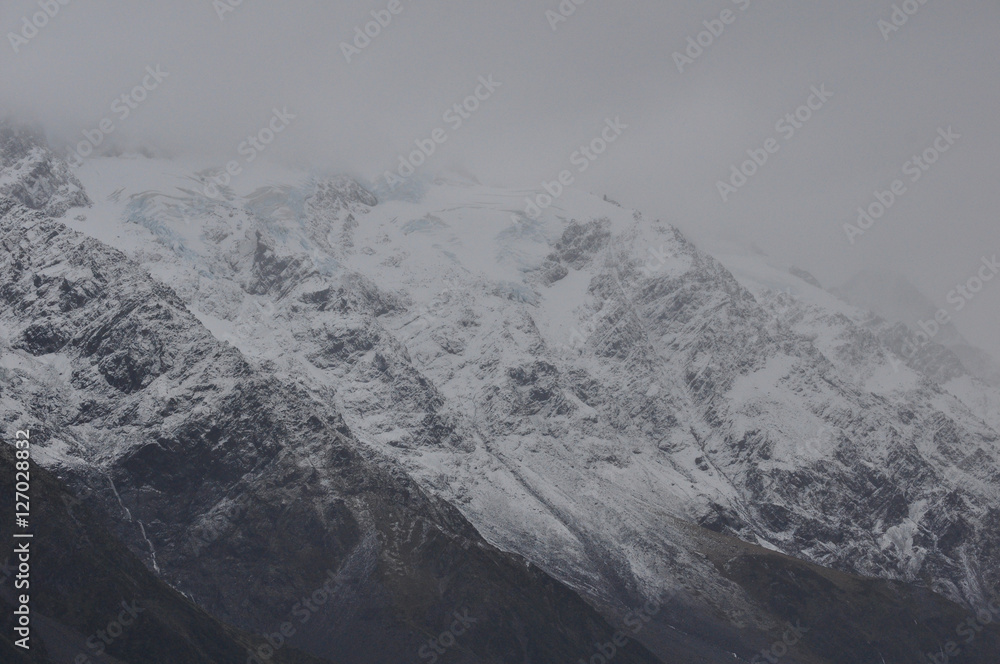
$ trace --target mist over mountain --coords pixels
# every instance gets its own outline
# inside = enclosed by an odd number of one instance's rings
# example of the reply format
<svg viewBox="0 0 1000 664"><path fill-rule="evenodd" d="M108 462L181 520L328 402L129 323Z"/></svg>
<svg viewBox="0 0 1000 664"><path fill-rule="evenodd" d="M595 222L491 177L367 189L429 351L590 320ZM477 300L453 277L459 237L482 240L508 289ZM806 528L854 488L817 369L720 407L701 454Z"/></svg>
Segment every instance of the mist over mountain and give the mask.
<svg viewBox="0 0 1000 664"><path fill-rule="evenodd" d="M994 386L1000 386L1000 362L988 351L971 345L956 328L950 314L947 322L941 323L939 317L941 312L951 308L950 304L936 303L917 289L905 276L899 274L867 271L858 274L845 284L831 291L853 305L872 311L888 321L909 326L916 332L924 332L926 336L921 338L920 345L938 344L944 346L956 356L967 372Z"/></svg>

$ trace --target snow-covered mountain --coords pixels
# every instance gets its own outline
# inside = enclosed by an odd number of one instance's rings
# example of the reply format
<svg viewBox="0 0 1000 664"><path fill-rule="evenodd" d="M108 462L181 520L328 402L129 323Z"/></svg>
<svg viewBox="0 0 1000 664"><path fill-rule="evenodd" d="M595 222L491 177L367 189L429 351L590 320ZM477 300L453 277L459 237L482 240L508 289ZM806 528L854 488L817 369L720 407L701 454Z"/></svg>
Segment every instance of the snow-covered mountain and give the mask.
<svg viewBox="0 0 1000 664"><path fill-rule="evenodd" d="M47 232L62 237L11 284L1 318L6 371L37 376L29 393L61 400L40 461L79 487L106 473L128 519L118 530L162 577L219 617L249 629L266 629L265 615L239 606L248 599L270 607L277 599L234 592L241 570L225 570L182 543L177 524L234 528L222 515L247 487L270 486L260 510L280 510L282 490L295 502L351 494L351 485L325 473L339 454L354 464L348 478L374 477L391 467L416 482L392 490L427 494L401 512L378 507L378 490L367 491L325 526L398 522L397 531L425 519L462 531L463 518L486 540L480 546L515 554L578 593L613 622L627 621L631 610L661 596L673 597L670 611L658 613L642 639L664 661L731 661L796 617L747 580L764 573L739 566L749 559L806 577L818 571L781 553L839 572L906 584L908 594L927 587L969 610L983 609L1000 580L1000 391L972 376L934 344L908 360L900 350L914 332L845 303L803 275L774 267L759 255L707 255L668 224L582 192L570 190L535 220L520 213L532 192L494 189L459 175L410 182L401 195L345 177L260 169L235 182L217 199L204 195L205 170L175 161L123 157L90 159L76 174L93 206L49 211L59 222L43 221L7 204L4 242L9 253ZM103 291L113 268L140 321L118 328L113 310L82 310ZM296 442L248 451L234 434L257 427ZM201 441L182 467L169 453L193 436ZM39 409L8 394L5 410L36 418ZM889 654L900 635L887 634L871 653ZM836 661L816 645L800 661ZM45 298L28 273L53 276ZM205 488L186 485L204 463ZM316 534L291 528L285 535L296 542ZM326 448L330 430L351 441ZM152 476L161 463L174 470L163 477ZM84 373L81 347L95 363ZM401 567L423 564L399 553ZM191 503L169 507L174 492ZM939 601L926 592L915 605Z"/></svg>
<svg viewBox="0 0 1000 664"><path fill-rule="evenodd" d="M941 309L906 278L899 274L874 271L864 271L857 274L843 285L831 291L846 301L859 307L873 312L890 322L902 324L918 330L922 321L934 335L932 339L935 351L943 356L940 347L946 348L954 357L947 356L948 363L954 365L956 359L962 365L958 375L968 373L996 387L1000 387L1000 363L988 352L969 343L957 329L953 321L940 326L936 321L936 315ZM922 349L927 343L922 337L918 346Z"/></svg>
<svg viewBox="0 0 1000 664"><path fill-rule="evenodd" d="M68 163L54 155L45 140L41 129L29 127L0 117L0 155L4 168L0 175L0 195L9 196L29 208L42 211L49 215L60 216L72 207L89 206L90 201Z"/></svg>

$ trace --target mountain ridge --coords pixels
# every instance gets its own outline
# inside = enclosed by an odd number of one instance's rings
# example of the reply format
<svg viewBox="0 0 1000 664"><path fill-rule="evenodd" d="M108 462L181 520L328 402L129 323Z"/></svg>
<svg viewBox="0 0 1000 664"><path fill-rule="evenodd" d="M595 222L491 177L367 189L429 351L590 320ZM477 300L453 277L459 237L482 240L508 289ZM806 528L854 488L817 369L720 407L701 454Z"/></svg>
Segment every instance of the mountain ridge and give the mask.
<svg viewBox="0 0 1000 664"><path fill-rule="evenodd" d="M280 511L274 497L294 487L324 495L316 468L337 467L339 454L413 478L431 503L455 507L490 545L515 553L573 589L615 623L635 607L668 592L690 611L666 610L641 636L660 658L680 656L675 624L687 619L689 651L711 660L762 646L781 616L743 575L729 580L705 554L709 537L690 523L832 568L934 588L968 608L982 608L998 578L992 557L997 521L996 428L976 414L996 393L974 381L943 385L901 362L892 347L907 334L822 295L817 286L759 263L706 256L674 228L572 191L537 222L512 226L508 215L519 194L471 184L433 183L419 200L382 202L348 178L266 187L221 202L204 200L193 190L151 190L133 163L129 178L102 162L103 180L80 172L96 202L87 219L64 220L124 249L96 272L125 275L111 297L130 304L108 321L75 310L101 298L99 279L84 257L106 251L8 203L0 211L9 228L4 246L36 275L5 295L12 347L51 366L26 365L52 382L37 387L39 395L87 393L65 423L85 427L96 421L154 434L136 450L117 443L89 460L50 444L43 462L61 469L77 488L95 480L89 463L109 464L115 481L94 498L105 514L133 513L145 539L144 559L187 589L203 555L221 596L197 599L213 613L247 628L268 626L231 608L237 581L214 557L238 557L230 542L248 541L225 516L229 501L261 494L236 512L263 524ZM59 245L44 269L25 250L24 222ZM203 526L213 536L196 552L170 535L171 522ZM331 457L307 442L312 425L353 441ZM205 471L178 462L193 452L224 483L192 493L191 480ZM292 449L263 442L250 429L300 431ZM287 533L294 542L340 530L352 542L349 509L339 526ZM59 352L71 343L94 362L69 371ZM157 495L182 495L202 505L185 516ZM264 472L244 486L246 441ZM287 424L316 407L328 413L307 427ZM207 414L195 406L199 392L214 396ZM146 284L147 272L169 288Z"/></svg>

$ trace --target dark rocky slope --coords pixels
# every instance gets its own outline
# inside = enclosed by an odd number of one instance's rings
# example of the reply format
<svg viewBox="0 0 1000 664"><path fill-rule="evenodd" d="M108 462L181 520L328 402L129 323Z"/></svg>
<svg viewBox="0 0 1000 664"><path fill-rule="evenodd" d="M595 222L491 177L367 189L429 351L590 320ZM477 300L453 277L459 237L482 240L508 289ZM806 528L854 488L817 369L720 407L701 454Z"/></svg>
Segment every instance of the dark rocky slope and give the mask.
<svg viewBox="0 0 1000 664"><path fill-rule="evenodd" d="M139 559L125 549L87 507L75 504L75 497L64 488L61 482L35 464L31 464L31 561L30 589L16 590L16 594L30 592L32 634L29 651L12 645L15 588L13 575L3 574L0 586L0 625L0 660L6 663L32 663L107 662L111 664L173 664L177 662L213 664L243 664L250 650L266 645L265 641L222 624L151 573ZM0 444L0 493L6 498L14 495L15 462L13 447ZM274 655L273 664L322 664L319 660L287 647ZM13 531L12 517L7 509L0 520L0 535L6 558ZM117 627L110 627L121 615L128 623L116 638ZM18 564L11 555L4 562L14 568ZM133 611L122 616L123 604ZM110 644L97 635L102 631Z"/></svg>

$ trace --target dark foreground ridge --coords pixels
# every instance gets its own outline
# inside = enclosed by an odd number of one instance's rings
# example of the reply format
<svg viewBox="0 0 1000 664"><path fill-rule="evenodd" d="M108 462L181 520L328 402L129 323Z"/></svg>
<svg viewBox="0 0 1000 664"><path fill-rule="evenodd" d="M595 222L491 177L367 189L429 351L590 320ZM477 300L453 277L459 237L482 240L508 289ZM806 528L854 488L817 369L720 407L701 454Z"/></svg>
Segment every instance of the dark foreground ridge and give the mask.
<svg viewBox="0 0 1000 664"><path fill-rule="evenodd" d="M159 579L106 530L86 506L78 505L57 478L31 463L33 540L31 584L32 632L29 651L13 644L14 577L4 574L0 590L2 613L0 636L0 661L14 663L52 663L171 664L182 662L241 664L247 660L247 650L264 644L263 640L220 623ZM0 445L0 491L4 497L14 495L15 459L12 447ZM321 664L321 660L289 648L275 655L273 664ZM10 516L6 513L0 525L0 536L6 557L13 530ZM17 563L12 557L6 561L13 569Z"/></svg>

